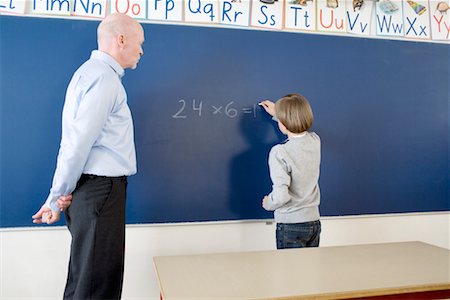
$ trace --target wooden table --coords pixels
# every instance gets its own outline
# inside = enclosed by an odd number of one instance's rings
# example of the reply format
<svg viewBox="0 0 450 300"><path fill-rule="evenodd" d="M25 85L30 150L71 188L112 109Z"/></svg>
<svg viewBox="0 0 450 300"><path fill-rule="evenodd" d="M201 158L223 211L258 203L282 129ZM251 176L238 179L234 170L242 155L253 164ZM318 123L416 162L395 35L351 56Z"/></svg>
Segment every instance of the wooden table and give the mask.
<svg viewBox="0 0 450 300"><path fill-rule="evenodd" d="M399 299L399 294L405 299L437 299L450 298L450 250L419 242L393 243L313 248L218 254L153 257L161 293L161 298L165 300L178 299L188 300L287 299L337 299L375 297L386 299L386 295L397 295L395 299Z"/></svg>

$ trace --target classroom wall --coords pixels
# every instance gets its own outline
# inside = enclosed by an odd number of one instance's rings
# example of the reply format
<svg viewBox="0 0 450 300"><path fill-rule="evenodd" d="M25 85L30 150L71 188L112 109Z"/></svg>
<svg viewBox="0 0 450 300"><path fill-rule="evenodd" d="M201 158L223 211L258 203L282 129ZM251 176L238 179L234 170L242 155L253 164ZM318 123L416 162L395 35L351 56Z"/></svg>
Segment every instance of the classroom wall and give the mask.
<svg viewBox="0 0 450 300"><path fill-rule="evenodd" d="M123 299L159 299L159 291L152 260L152 256L196 254L243 251L275 250L275 224L255 221L251 222L236 222L148 225L127 225L126 250L126 260ZM65 227L49 227L47 228L12 228L0 230L0 299L61 299L65 283L70 243L70 235ZM322 219L323 229L321 239L321 247L343 245L411 241L420 241L450 249L450 213L435 213L360 216L354 217L330 217Z"/></svg>

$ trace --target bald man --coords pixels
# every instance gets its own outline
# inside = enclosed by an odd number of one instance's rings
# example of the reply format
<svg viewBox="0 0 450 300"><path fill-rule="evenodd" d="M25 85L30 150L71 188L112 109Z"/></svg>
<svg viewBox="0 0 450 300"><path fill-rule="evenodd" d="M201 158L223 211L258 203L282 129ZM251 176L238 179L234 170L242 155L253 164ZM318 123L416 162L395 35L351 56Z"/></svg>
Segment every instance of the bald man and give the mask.
<svg viewBox="0 0 450 300"><path fill-rule="evenodd" d="M125 68L135 69L143 53L144 32L142 26L132 18L122 14L113 14L106 17L97 28L98 50L92 51L91 56L74 74L67 89L62 120L62 135L55 173L48 198L38 212L32 217L35 223L53 224L59 220L61 211L65 211L66 222L72 238L68 277L63 299L121 299L124 263L125 212L127 177L136 173L136 160L132 117L127 102L127 95L121 81Z"/></svg>

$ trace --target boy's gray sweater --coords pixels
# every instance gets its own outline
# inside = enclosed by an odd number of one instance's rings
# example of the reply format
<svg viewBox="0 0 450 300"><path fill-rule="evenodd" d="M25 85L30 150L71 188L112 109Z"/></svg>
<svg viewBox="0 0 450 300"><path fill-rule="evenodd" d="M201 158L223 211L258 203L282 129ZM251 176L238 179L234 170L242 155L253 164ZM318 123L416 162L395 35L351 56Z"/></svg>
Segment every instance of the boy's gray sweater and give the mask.
<svg viewBox="0 0 450 300"><path fill-rule="evenodd" d="M271 150L269 156L269 162L270 176L273 184L272 191L268 196L268 200L263 207L267 210L275 210L274 215L276 223L300 223L320 220L319 206L320 202L320 192L318 182L320 170L321 150L321 145L319 136L313 132L305 132L300 135L292 138L283 144L275 145Z"/></svg>

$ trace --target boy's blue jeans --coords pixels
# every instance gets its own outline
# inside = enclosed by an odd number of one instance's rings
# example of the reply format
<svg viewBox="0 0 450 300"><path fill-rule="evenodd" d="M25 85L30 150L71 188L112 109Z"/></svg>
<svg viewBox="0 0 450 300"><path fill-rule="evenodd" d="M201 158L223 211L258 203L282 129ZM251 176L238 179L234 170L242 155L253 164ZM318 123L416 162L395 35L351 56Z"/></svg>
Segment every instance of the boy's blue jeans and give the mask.
<svg viewBox="0 0 450 300"><path fill-rule="evenodd" d="M321 225L320 220L315 221L302 223L277 223L276 233L277 249L293 248L314 247L318 247L319 245L321 229Z"/></svg>

